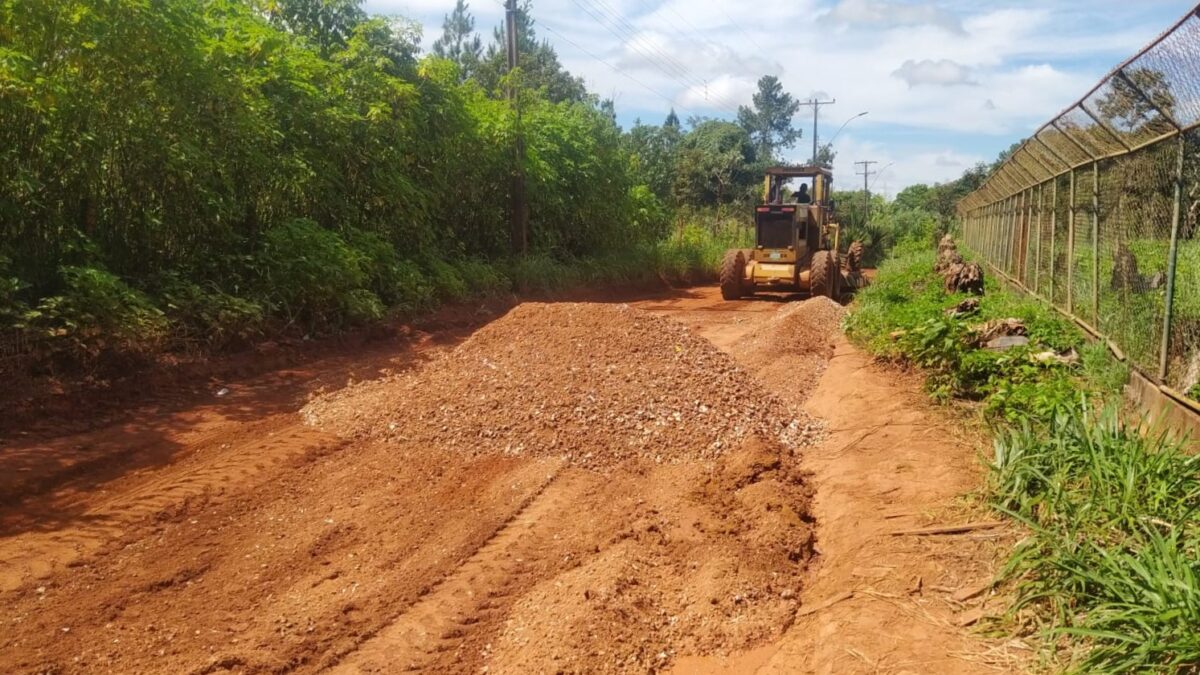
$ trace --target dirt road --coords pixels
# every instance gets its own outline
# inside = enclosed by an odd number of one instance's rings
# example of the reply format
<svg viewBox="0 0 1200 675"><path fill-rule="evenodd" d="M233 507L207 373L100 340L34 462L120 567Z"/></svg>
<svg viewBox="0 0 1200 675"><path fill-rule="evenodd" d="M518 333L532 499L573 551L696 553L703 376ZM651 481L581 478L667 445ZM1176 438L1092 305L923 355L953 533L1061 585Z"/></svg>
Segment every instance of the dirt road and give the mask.
<svg viewBox="0 0 1200 675"><path fill-rule="evenodd" d="M811 350L779 340L830 325L831 308L768 300L725 302L707 287L632 302L639 312L545 306L477 325L442 328L235 383L211 383L209 394L151 401L118 422L83 433L17 436L0 445L0 598L5 610L0 667L3 672L488 672L598 671L759 672L991 672L1011 666L1005 651L966 632L985 593L974 595L1005 536L991 530L958 537L892 536L894 532L969 518L959 496L979 484L975 447L927 409L914 383L879 370L831 330L817 337ZM311 411L335 411L345 423L331 423ZM299 412L318 391L327 396ZM383 381L346 389L348 381Z"/></svg>

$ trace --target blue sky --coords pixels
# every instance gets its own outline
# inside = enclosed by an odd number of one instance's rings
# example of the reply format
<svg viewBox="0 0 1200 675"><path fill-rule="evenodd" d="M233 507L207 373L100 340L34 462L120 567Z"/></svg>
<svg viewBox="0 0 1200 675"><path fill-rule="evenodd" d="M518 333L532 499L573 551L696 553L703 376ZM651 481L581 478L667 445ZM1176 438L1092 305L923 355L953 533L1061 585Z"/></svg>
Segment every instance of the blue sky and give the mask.
<svg viewBox="0 0 1200 675"><path fill-rule="evenodd" d="M850 188L856 160L878 160L874 189L892 193L912 183L951 180L976 161L991 159L1086 92L1095 82L1194 7L1193 0L987 1L805 0L737 5L719 0L534 0L533 13L540 37L553 43L567 69L584 78L592 91L616 100L619 121L628 127L636 118L659 124L673 105L685 120L691 114L733 119L738 104L747 104L760 75L775 74L794 97L836 99L837 104L822 109L820 138L828 140L842 123L863 110L869 114L849 123L835 141L837 182ZM454 0L365 0L365 8L373 13L404 16L422 23L427 48L440 33L443 16L453 8ZM471 9L485 42L502 19L501 0L472 0ZM788 154L789 160L802 161L811 153L811 113L802 108L795 123L804 128L804 137Z"/></svg>

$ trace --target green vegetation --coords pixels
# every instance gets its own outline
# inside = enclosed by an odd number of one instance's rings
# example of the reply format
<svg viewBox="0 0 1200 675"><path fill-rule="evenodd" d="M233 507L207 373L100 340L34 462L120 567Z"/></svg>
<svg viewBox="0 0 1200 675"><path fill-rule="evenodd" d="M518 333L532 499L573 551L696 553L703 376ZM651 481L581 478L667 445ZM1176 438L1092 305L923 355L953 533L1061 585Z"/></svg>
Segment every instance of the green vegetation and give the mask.
<svg viewBox="0 0 1200 675"><path fill-rule="evenodd" d="M403 19L367 16L357 0L67 0L0 3L0 269L0 332L18 331L55 369L125 360L162 351L237 348L276 332L325 333L484 295L646 279L699 282L711 276L726 244L745 245L745 221L730 223L721 213L746 214L764 161L746 126L693 118L684 129L673 111L662 126L617 127L611 103L588 93L581 80L563 69L551 45L538 38L528 1L517 16L523 68L506 74L502 29L485 45L464 2L457 4L431 54L420 54L418 29ZM746 111L764 152L787 146L796 135L771 106L788 96L764 80L767 96ZM528 251L514 251L509 190L519 160L527 181ZM518 160L517 135L524 139L524 155Z"/></svg>
<svg viewBox="0 0 1200 675"><path fill-rule="evenodd" d="M1019 542L1001 576L1014 585L1015 599L1007 618L1017 629L1041 634L1054 665L1083 672L1191 672L1200 662L1200 516L1200 458L1188 454L1179 441L1163 433L1148 432L1118 415L1120 390L1128 376L1128 366L1114 360L1102 344L1087 343L1077 327L1038 301L989 283L976 316L952 319L944 312L965 298L943 293L940 279L932 270L934 254L908 252L882 265L876 284L862 293L847 323L851 337L878 355L927 368L930 391L941 400L971 401L996 434L988 494L993 507L1027 525L1031 535ZM1032 345L993 353L972 346L972 327L989 319L1019 318L1026 324ZM1033 355L1047 351L1060 354L1078 352L1078 363L1042 362Z"/></svg>
<svg viewBox="0 0 1200 675"><path fill-rule="evenodd" d="M941 277L933 272L934 252L901 252L900 256L887 260L879 269L877 281L861 293L847 322L848 335L878 355L915 364L928 371L928 385L933 396L942 402L957 399L981 402L984 416L992 422L1042 420L1059 408L1073 406L1082 390L1087 395L1105 393L1114 379L1124 379L1128 373L1114 375L1112 359L1102 358L1073 324L1034 298L1005 291L990 277L977 313L961 317L950 316L945 311L970 296L944 293ZM976 329L988 321L1018 318L1027 329L1030 344L1001 351L982 350L975 343ZM1072 353L1079 355L1079 366L1064 362Z"/></svg>

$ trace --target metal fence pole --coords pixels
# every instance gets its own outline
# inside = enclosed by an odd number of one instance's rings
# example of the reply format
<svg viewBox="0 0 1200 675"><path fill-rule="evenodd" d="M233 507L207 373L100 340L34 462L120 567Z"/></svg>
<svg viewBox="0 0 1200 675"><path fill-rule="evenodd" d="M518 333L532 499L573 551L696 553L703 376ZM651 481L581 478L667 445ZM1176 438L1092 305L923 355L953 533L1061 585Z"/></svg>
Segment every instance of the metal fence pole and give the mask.
<svg viewBox="0 0 1200 675"><path fill-rule="evenodd" d="M1045 183L1041 183L1038 187L1037 218L1037 231L1035 243L1034 272L1033 278L1034 286L1034 293L1040 295L1040 266L1042 242L1042 233L1044 214L1044 191Z"/></svg>
<svg viewBox="0 0 1200 675"><path fill-rule="evenodd" d="M1027 200L1025 214L1025 221L1022 234L1022 278L1023 284L1027 284L1027 289L1032 288L1033 282L1030 272L1029 267L1031 259L1030 252L1030 247L1032 243L1032 239L1034 208L1034 202L1035 186L1031 186L1027 191Z"/></svg>
<svg viewBox="0 0 1200 675"><path fill-rule="evenodd" d="M1168 258L1167 285L1164 312L1159 368L1159 379L1166 384L1169 373L1169 357L1171 345L1171 326L1173 322L1174 299L1176 284L1178 241L1181 213L1186 147L1186 138L1184 134L1179 134L1178 153L1175 176L1174 197L1171 226L1171 235Z"/></svg>
<svg viewBox="0 0 1200 675"><path fill-rule="evenodd" d="M1099 162L1093 162L1092 180L1093 184L1092 203L1092 237L1093 259L1092 282L1092 319L1094 323L1093 327L1099 329L1100 319L1099 303L1100 295L1100 288L1099 284L1100 274L1099 201Z"/></svg>
<svg viewBox="0 0 1200 675"><path fill-rule="evenodd" d="M1056 277L1055 271L1056 259L1056 240L1058 200L1058 178L1056 177L1053 184L1052 197L1051 231L1050 254L1049 284L1050 288L1049 298L1052 305L1054 304Z"/></svg>
<svg viewBox="0 0 1200 675"><path fill-rule="evenodd" d="M1015 233L1017 228L1018 211L1019 195L1014 195L1010 200L1010 209L1008 223L1008 231L1005 241L1004 262L1006 271L1012 278L1015 268L1014 251L1015 247L1014 242Z"/></svg>
<svg viewBox="0 0 1200 675"><path fill-rule="evenodd" d="M1070 175L1070 184L1068 220L1067 255L1067 282L1066 309L1069 314L1074 315L1073 281L1074 273L1074 247L1075 241L1076 191L1075 170L1072 169Z"/></svg>

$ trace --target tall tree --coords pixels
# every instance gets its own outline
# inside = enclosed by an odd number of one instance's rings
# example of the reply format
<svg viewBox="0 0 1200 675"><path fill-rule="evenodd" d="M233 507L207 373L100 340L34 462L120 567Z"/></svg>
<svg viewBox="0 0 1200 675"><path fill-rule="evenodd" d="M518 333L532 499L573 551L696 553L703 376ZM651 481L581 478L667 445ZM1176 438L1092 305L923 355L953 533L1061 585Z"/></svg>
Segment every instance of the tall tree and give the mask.
<svg viewBox="0 0 1200 675"><path fill-rule="evenodd" d="M546 41L538 42L531 13L532 5L530 0L522 0L518 7L516 16L519 63L524 85L530 88L543 90L548 98L555 102L588 100L588 94L582 79L573 76L563 68L553 47ZM499 88L500 80L507 71L506 38L504 27L496 27L492 43L488 45L484 59L481 61L476 79L487 89L494 91Z"/></svg>
<svg viewBox="0 0 1200 675"><path fill-rule="evenodd" d="M637 182L647 185L660 201L667 202L671 199L671 191L675 178L678 147L682 137L679 127L666 124L662 126L644 125L638 121L624 137L624 144L631 157Z"/></svg>
<svg viewBox="0 0 1200 675"><path fill-rule="evenodd" d="M824 167L831 168L838 153L832 149L832 144L826 143L820 145L818 151L816 159L816 165Z"/></svg>
<svg viewBox="0 0 1200 675"><path fill-rule="evenodd" d="M443 35L434 42L432 50L435 55L453 61L458 65L460 82L472 76L477 68L483 52L481 37L476 33L474 17L470 14L468 3L463 0L458 0L451 14L445 15L443 25Z"/></svg>
<svg viewBox="0 0 1200 675"><path fill-rule="evenodd" d="M294 34L303 36L316 45L322 56L328 57L333 50L345 47L356 27L367 19L367 13L361 9L361 0L269 0L266 5L266 12L274 24Z"/></svg>
<svg viewBox="0 0 1200 675"><path fill-rule="evenodd" d="M680 143L674 191L677 203L722 204L746 198L757 188L759 176L753 169L756 159L754 146L746 131L738 125L720 120L704 120L698 122Z"/></svg>
<svg viewBox="0 0 1200 675"><path fill-rule="evenodd" d="M681 127L680 120L673 107L672 107L667 117L664 122L663 127L674 128L677 132Z"/></svg>
<svg viewBox="0 0 1200 675"><path fill-rule="evenodd" d="M792 120L799 107L799 102L783 90L778 78L774 76L764 76L758 80L758 90L753 96L753 108L740 106L738 112L738 122L750 136L758 156L762 160L776 159L778 150L792 147L801 136L801 131L793 127Z"/></svg>

